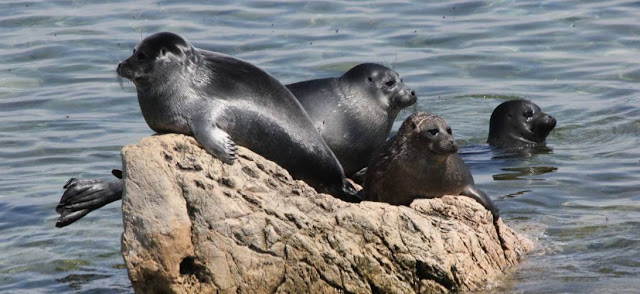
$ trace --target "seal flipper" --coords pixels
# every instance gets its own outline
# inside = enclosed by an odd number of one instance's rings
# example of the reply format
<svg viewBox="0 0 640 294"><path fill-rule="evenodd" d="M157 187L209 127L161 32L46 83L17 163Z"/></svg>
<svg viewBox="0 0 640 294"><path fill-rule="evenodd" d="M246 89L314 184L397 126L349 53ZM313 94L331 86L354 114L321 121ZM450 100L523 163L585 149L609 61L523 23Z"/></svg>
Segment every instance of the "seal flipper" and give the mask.
<svg viewBox="0 0 640 294"><path fill-rule="evenodd" d="M472 198L481 204L488 210L492 213L493 219L493 223L496 230L497 236L501 244L502 249L505 250L507 249L505 242L501 234L499 227L498 220L500 217L498 208L494 204L491 200L488 195L473 185L467 185L460 194L468 197Z"/></svg>
<svg viewBox="0 0 640 294"><path fill-rule="evenodd" d="M353 174L349 177L353 182L359 185L364 185L364 182L366 174L368 168L366 166L359 171Z"/></svg>
<svg viewBox="0 0 640 294"><path fill-rule="evenodd" d="M235 143L231 138L230 135L218 127L215 123L208 119L204 120L194 121L191 126L193 134L197 141L211 154L225 163L230 165L233 164L237 157L237 147Z"/></svg>
<svg viewBox="0 0 640 294"><path fill-rule="evenodd" d="M360 190L357 189L349 180L345 178L343 182L342 194L337 198L339 198L346 202L354 203L358 203L364 200L364 192L361 193L359 192L364 191L360 186Z"/></svg>
<svg viewBox="0 0 640 294"><path fill-rule="evenodd" d="M72 178L64 186L65 191L55 211L61 215L56 222L56 227L64 227L80 219L90 212L99 208L107 204L121 199L123 191L124 183L122 180L103 181L104 180L85 180Z"/></svg>
<svg viewBox="0 0 640 294"><path fill-rule="evenodd" d="M122 179L123 177L123 171L118 169L112 169L112 175L119 179Z"/></svg>

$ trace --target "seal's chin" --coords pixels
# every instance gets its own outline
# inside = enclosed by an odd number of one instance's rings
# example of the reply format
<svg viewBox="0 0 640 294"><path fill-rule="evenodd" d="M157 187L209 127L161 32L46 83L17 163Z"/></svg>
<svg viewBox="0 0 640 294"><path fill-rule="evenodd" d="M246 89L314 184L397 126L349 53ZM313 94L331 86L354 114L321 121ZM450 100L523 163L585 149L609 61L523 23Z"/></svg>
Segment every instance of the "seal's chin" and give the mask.
<svg viewBox="0 0 640 294"><path fill-rule="evenodd" d="M126 69L126 68L122 66L118 66L117 70L118 78L119 81L122 87L123 83L123 78L131 81L138 89L143 89L142 84L143 86L142 80L142 76L138 75L134 72Z"/></svg>

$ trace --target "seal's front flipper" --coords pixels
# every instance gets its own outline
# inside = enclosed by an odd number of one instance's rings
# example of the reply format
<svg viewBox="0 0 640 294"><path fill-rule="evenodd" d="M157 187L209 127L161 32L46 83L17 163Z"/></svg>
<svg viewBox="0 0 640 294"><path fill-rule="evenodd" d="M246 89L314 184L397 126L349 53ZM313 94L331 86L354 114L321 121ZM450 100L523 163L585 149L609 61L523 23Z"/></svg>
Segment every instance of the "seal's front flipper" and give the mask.
<svg viewBox="0 0 640 294"><path fill-rule="evenodd" d="M473 185L467 185L461 193L461 195L467 196L472 198L484 206L488 210L492 213L493 219L493 223L499 240L502 248L505 250L507 249L505 242L502 236L500 231L500 227L498 223L499 215L499 210L485 193L477 188Z"/></svg>
<svg viewBox="0 0 640 294"><path fill-rule="evenodd" d="M205 119L201 120L197 120L193 122L191 127L195 138L207 151L220 160L227 164L233 164L237 157L237 147L235 143L227 133L215 125L213 121L209 119Z"/></svg>
<svg viewBox="0 0 640 294"><path fill-rule="evenodd" d="M360 203L363 199L359 198L364 196L364 192L360 193L358 192L364 190L362 189L358 190L353 186L349 180L345 178L343 182L342 188L338 191L331 193L334 196L346 202L353 203Z"/></svg>
<svg viewBox="0 0 640 294"><path fill-rule="evenodd" d="M364 182L366 174L368 168L366 167L353 174L349 177L353 182L359 185L364 185Z"/></svg>
<svg viewBox="0 0 640 294"><path fill-rule="evenodd" d="M64 227L74 222L83 217L90 212L107 204L121 199L123 191L124 183L122 180L105 181L101 180L85 180L73 178L64 185L65 192L55 210L61 215L56 222L56 227Z"/></svg>

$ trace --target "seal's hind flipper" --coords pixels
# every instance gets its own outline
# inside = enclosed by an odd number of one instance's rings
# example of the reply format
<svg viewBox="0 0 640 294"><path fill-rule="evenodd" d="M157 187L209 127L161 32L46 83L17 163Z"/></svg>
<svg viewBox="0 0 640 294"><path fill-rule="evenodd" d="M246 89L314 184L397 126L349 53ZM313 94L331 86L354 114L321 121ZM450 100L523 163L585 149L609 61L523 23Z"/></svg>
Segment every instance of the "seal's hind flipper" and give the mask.
<svg viewBox="0 0 640 294"><path fill-rule="evenodd" d="M72 178L64 186L65 191L59 203L56 208L56 212L61 215L56 223L56 227L63 227L72 223L83 217L90 212L107 204L121 199L122 197L124 182L120 180L105 181L101 180L85 180Z"/></svg>
<svg viewBox="0 0 640 294"><path fill-rule="evenodd" d="M60 216L56 222L55 226L59 228L61 228L73 223L83 217L91 211L92 210L86 209L82 209L84 210L72 211L74 212L68 211L63 211Z"/></svg>
<svg viewBox="0 0 640 294"><path fill-rule="evenodd" d="M193 121L191 126L193 134L197 141L210 153L215 157L227 164L233 164L237 157L237 147L235 143L231 138L230 135L215 125L212 121L207 119L208 120L199 120Z"/></svg>
<svg viewBox="0 0 640 294"><path fill-rule="evenodd" d="M123 177L123 171L118 169L112 169L112 175L119 179L122 179Z"/></svg>

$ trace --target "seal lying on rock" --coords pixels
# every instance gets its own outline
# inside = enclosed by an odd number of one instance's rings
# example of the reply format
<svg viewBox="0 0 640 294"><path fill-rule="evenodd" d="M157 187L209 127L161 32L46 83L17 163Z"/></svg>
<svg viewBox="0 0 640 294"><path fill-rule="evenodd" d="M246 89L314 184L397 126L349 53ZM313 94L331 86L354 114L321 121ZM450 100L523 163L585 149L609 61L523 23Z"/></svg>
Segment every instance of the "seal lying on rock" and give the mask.
<svg viewBox="0 0 640 294"><path fill-rule="evenodd" d="M406 119L395 136L385 143L371 161L365 175L363 198L370 201L384 202L396 205L409 205L416 198L435 198L447 195L462 195L474 199L491 212L497 235L504 249L505 244L498 227L499 210L484 192L475 187L473 177L457 151L458 147L453 138L452 131L444 119L431 113L417 112Z"/></svg>
<svg viewBox="0 0 640 294"><path fill-rule="evenodd" d="M378 64L364 63L354 67L340 77L311 80L286 85L302 105L327 144L335 154L342 166L346 175L350 176L366 167L376 151L386 140L393 124L400 110L414 104L417 98L414 91L405 85L399 75L391 69Z"/></svg>
<svg viewBox="0 0 640 294"><path fill-rule="evenodd" d="M302 180L321 192L328 193L346 201L358 202L353 186L347 181L338 160L316 130L309 117L294 96L272 76L250 63L221 54L195 48L181 37L173 33L163 32L148 37L136 46L132 56L119 64L117 70L119 75L132 81L136 87L139 103L145 120L151 129L159 133L177 133L191 135L210 153L225 163L232 164L236 158L237 143L275 162L289 171L294 178ZM71 179L65 186L66 190L56 210L61 214L55 226L66 226L101 206L121 198L122 191L112 185L101 185L93 180Z"/></svg>
<svg viewBox="0 0 640 294"><path fill-rule="evenodd" d="M499 211L486 194L474 186L473 177L457 152L459 148L453 138L452 131L443 118L430 113L417 112L406 119L395 136L386 143L372 160L365 175L364 190L367 200L371 201L384 202L396 205L408 205L416 198L435 198L447 195L463 195L473 198L491 212L496 220L499 216Z"/></svg>
<svg viewBox="0 0 640 294"><path fill-rule="evenodd" d="M534 147L543 146L547 137L556 124L555 118L541 111L539 106L527 100L511 100L502 103L494 109L490 119L490 128L487 143L494 147L511 148Z"/></svg>

